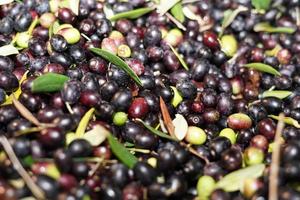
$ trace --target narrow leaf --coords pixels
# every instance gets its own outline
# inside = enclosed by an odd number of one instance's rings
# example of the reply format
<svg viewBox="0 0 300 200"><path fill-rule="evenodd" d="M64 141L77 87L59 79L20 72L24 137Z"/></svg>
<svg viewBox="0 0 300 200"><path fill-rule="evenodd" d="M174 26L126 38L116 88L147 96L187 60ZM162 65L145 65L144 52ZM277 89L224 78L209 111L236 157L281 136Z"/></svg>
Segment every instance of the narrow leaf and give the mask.
<svg viewBox="0 0 300 200"><path fill-rule="evenodd" d="M184 69L189 70L189 69L187 65L181 56L182 55L178 55L180 54L171 46L173 45L168 44L168 45L176 56L181 64L184 68Z"/></svg>
<svg viewBox="0 0 300 200"><path fill-rule="evenodd" d="M183 3L179 2L177 3L172 7L170 11L171 11L171 13L179 22L183 23L185 19L185 16L183 12L182 4Z"/></svg>
<svg viewBox="0 0 300 200"><path fill-rule="evenodd" d="M7 56L17 54L19 53L18 49L11 44L9 44L7 45L1 46L0 49L0 56Z"/></svg>
<svg viewBox="0 0 300 200"><path fill-rule="evenodd" d="M56 22L52 23L49 29L49 38L51 38L53 34L55 34L59 31L57 31L59 26L60 26L59 22L58 21L54 21Z"/></svg>
<svg viewBox="0 0 300 200"><path fill-rule="evenodd" d="M105 50L98 48L91 48L90 50L94 53L101 56L102 57L118 67L123 70L134 80L135 80L138 85L142 86L141 80L140 79L135 73L122 59L115 55Z"/></svg>
<svg viewBox="0 0 300 200"><path fill-rule="evenodd" d="M182 11L185 17L187 17L189 19L197 21L201 21L203 19L198 15L197 15L193 12L192 11L188 6L184 6L182 9Z"/></svg>
<svg viewBox="0 0 300 200"><path fill-rule="evenodd" d="M145 123L145 122L140 119L137 119L137 121L141 122L145 127L147 129L152 133L160 137L171 140L175 141L179 141L175 138L174 138L167 134L158 130L157 130L149 125Z"/></svg>
<svg viewBox="0 0 300 200"><path fill-rule="evenodd" d="M78 137L82 137L84 134L86 129L89 122L92 117L95 110L94 108L90 108L92 109L88 110L82 118L78 125L77 129L76 130L75 135Z"/></svg>
<svg viewBox="0 0 300 200"><path fill-rule="evenodd" d="M180 141L184 139L188 131L188 124L184 117L180 114L176 114L175 117L175 118L172 122L174 126L174 133L177 139Z"/></svg>
<svg viewBox="0 0 300 200"><path fill-rule="evenodd" d="M3 5L8 4L13 2L15 0L0 0L0 5Z"/></svg>
<svg viewBox="0 0 300 200"><path fill-rule="evenodd" d="M15 107L23 117L32 123L37 126L40 126L41 124L35 116L20 102L13 96L12 99L13 103Z"/></svg>
<svg viewBox="0 0 300 200"><path fill-rule="evenodd" d="M76 15L80 14L79 13L79 6L80 0L64 0L59 2L59 7L64 8L62 7L68 8Z"/></svg>
<svg viewBox="0 0 300 200"><path fill-rule="evenodd" d="M291 91L279 90L273 90L271 91L267 91L263 92L262 97L262 98L269 97L276 97L280 99L283 99L291 95L292 93Z"/></svg>
<svg viewBox="0 0 300 200"><path fill-rule="evenodd" d="M101 144L106 139L108 134L109 134L108 130L107 130L103 127L99 125L96 125L93 129L85 133L82 138L86 140L93 146L97 146Z"/></svg>
<svg viewBox="0 0 300 200"><path fill-rule="evenodd" d="M268 73L275 75L281 75L280 72L279 72L271 66L263 63L250 63L243 65L246 67L253 68L253 69Z"/></svg>
<svg viewBox="0 0 300 200"><path fill-rule="evenodd" d="M174 93L174 95L171 101L172 105L176 108L183 100L182 96L179 94L179 92L176 87L172 86L170 86Z"/></svg>
<svg viewBox="0 0 300 200"><path fill-rule="evenodd" d="M291 125L297 128L300 128L300 125L297 120L294 119L290 117L284 117L284 121L283 119L284 123L285 123L289 125ZM272 115L268 115L268 117L273 118L271 119L279 120L279 116Z"/></svg>
<svg viewBox="0 0 300 200"><path fill-rule="evenodd" d="M176 138L174 131L175 129L167 107L162 97L160 97L160 107L163 118L164 124L165 124L167 129L169 133L172 137Z"/></svg>
<svg viewBox="0 0 300 200"><path fill-rule="evenodd" d="M239 6L237 9L233 10L226 10L224 13L224 18L222 22L221 30L219 36L221 36L224 32L227 27L232 23L239 13L243 12L248 10L248 8L243 6Z"/></svg>
<svg viewBox="0 0 300 200"><path fill-rule="evenodd" d="M138 161L138 159L132 154L119 142L118 141L113 135L109 134L107 138L108 140L108 142L113 153L120 161L128 167L131 168L133 168Z"/></svg>
<svg viewBox="0 0 300 200"><path fill-rule="evenodd" d="M60 74L52 73L47 73L45 74L40 76L36 78L33 82L32 88L32 92L36 93L37 92L55 92L61 90L61 89L66 81L70 78L68 77Z"/></svg>
<svg viewBox="0 0 300 200"><path fill-rule="evenodd" d="M176 4L181 0L161 0L158 6L157 10L160 15L163 15Z"/></svg>
<svg viewBox="0 0 300 200"><path fill-rule="evenodd" d="M216 184L216 188L220 188L226 191L227 192L232 192L237 191L242 188L243 188L244 181L249 178L257 178L261 176L262 176L265 166L264 164L256 164L258 165L253 165L248 167L237 170L230 173L225 176Z"/></svg>
<svg viewBox="0 0 300 200"><path fill-rule="evenodd" d="M115 20L126 18L131 19L135 19L140 17L152 11L153 9L154 11L154 7L146 7L144 8L140 8L124 12L120 13L117 13L117 14L110 17L109 20L113 21L117 21Z"/></svg>
<svg viewBox="0 0 300 200"><path fill-rule="evenodd" d="M287 27L273 27L267 22L263 22L256 24L254 27L254 31L256 32L260 32L277 33L286 33L291 34L295 32L296 30L295 28Z"/></svg>
<svg viewBox="0 0 300 200"><path fill-rule="evenodd" d="M272 0L251 0L252 6L255 7L256 10L267 10L269 7Z"/></svg>

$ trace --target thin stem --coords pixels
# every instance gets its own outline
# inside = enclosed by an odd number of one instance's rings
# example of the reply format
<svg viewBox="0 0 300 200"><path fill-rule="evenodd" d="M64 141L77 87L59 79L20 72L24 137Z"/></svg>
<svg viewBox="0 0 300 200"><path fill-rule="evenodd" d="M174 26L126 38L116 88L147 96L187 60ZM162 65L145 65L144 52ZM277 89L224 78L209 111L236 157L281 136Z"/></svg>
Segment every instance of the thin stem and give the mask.
<svg viewBox="0 0 300 200"><path fill-rule="evenodd" d="M127 148L127 150L135 152L147 154L151 153L151 151L147 149L132 148Z"/></svg>
<svg viewBox="0 0 300 200"><path fill-rule="evenodd" d="M284 115L285 114L281 113L278 120L275 137L274 142L273 150L272 155L272 161L270 167L269 186L269 199L273 200L277 200L278 198L278 176L280 160L280 153L281 139L280 141L281 136L284 126Z"/></svg>
<svg viewBox="0 0 300 200"><path fill-rule="evenodd" d="M8 140L4 135L0 136L0 142L2 145L6 153L13 165L15 169L23 179L26 184L34 196L38 199L45 199L44 192L39 188L26 171L21 164L13 150L13 149Z"/></svg>
<svg viewBox="0 0 300 200"><path fill-rule="evenodd" d="M191 153L205 161L206 164L209 164L210 163L208 159L200 154L193 148L189 145L183 142L180 142L180 145L184 147Z"/></svg>
<svg viewBox="0 0 300 200"><path fill-rule="evenodd" d="M185 31L186 31L186 27L175 18L170 14L168 12L165 14L167 18L171 21L179 28Z"/></svg>

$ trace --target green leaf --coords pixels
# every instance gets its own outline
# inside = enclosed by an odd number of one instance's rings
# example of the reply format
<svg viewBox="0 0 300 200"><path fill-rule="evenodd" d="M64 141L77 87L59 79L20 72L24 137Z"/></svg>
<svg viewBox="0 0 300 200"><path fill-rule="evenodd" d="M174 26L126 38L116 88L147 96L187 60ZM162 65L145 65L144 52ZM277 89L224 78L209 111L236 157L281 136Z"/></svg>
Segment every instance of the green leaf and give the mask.
<svg viewBox="0 0 300 200"><path fill-rule="evenodd" d="M181 56L182 55L178 55L180 54L171 46L173 45L168 44L168 45L171 49L175 55L178 59L181 64L184 68L184 69L189 70L188 66L187 65Z"/></svg>
<svg viewBox="0 0 300 200"><path fill-rule="evenodd" d="M135 73L122 59L115 55L105 50L98 48L91 48L90 50L94 53L101 56L102 57L118 67L126 72L138 85L142 86L141 80L140 79Z"/></svg>
<svg viewBox="0 0 300 200"><path fill-rule="evenodd" d="M297 128L300 128L300 125L297 120L294 119L290 117L284 117L284 121L283 119L284 123L285 123L289 125L291 125ZM273 118L271 119L279 120L279 116L272 115L268 115L268 117Z"/></svg>
<svg viewBox="0 0 300 200"><path fill-rule="evenodd" d="M124 12L120 13L117 14L110 17L109 20L113 21L117 21L116 20L124 18L133 19L139 18L139 17L144 15L150 12L155 8L153 7L147 7L143 8L140 8Z"/></svg>
<svg viewBox="0 0 300 200"><path fill-rule="evenodd" d="M170 9L179 2L181 1L179 0L161 0L157 8L158 13L161 15L163 15Z"/></svg>
<svg viewBox="0 0 300 200"><path fill-rule="evenodd" d="M185 19L185 16L183 12L182 4L183 3L179 2L177 3L172 7L170 11L173 16L180 22L183 23Z"/></svg>
<svg viewBox="0 0 300 200"><path fill-rule="evenodd" d="M261 176L262 176L265 166L264 164L256 164L258 165L253 165L248 167L237 170L230 173L225 176L216 184L216 188L220 188L226 191L227 192L233 192L237 191L242 188L243 188L244 181L249 178L257 178Z"/></svg>
<svg viewBox="0 0 300 200"><path fill-rule="evenodd" d="M41 92L55 92L61 90L61 89L66 81L70 78L68 77L60 74L52 73L46 73L36 78L33 82L32 88L32 92L36 93Z"/></svg>
<svg viewBox="0 0 300 200"><path fill-rule="evenodd" d="M170 86L174 93L174 95L171 101L172 105L176 108L183 100L182 96L179 94L179 92L176 87L172 86Z"/></svg>
<svg viewBox="0 0 300 200"><path fill-rule="evenodd" d="M92 117L95 110L95 108L91 108L90 110L85 113L85 115L84 115L79 123L75 133L76 137L82 137L84 134L87 126L89 122Z"/></svg>
<svg viewBox="0 0 300 200"><path fill-rule="evenodd" d="M50 39L52 35L57 33L59 31L57 31L60 25L58 21L56 21L50 26L49 31L49 37Z"/></svg>
<svg viewBox="0 0 300 200"><path fill-rule="evenodd" d="M283 99L291 95L292 93L291 91L279 90L274 90L272 91L267 91L263 92L262 97L262 98L269 97L276 97L280 99Z"/></svg>
<svg viewBox="0 0 300 200"><path fill-rule="evenodd" d="M287 27L273 27L267 22L263 22L256 24L254 27L254 31L256 32L260 32L277 33L286 33L291 34L295 32L296 30L295 28Z"/></svg>
<svg viewBox="0 0 300 200"><path fill-rule="evenodd" d="M252 6L255 7L256 10L268 10L271 2L273 0L251 0Z"/></svg>
<svg viewBox="0 0 300 200"><path fill-rule="evenodd" d="M9 44L7 45L1 46L0 49L0 56L7 56L17 54L19 53L18 49L11 44Z"/></svg>
<svg viewBox="0 0 300 200"><path fill-rule="evenodd" d="M252 68L256 70L268 73L275 75L279 75L277 76L281 75L280 72L279 72L271 66L263 63L250 63L243 65L246 67Z"/></svg>
<svg viewBox="0 0 300 200"><path fill-rule="evenodd" d="M224 17L222 23L221 30L219 34L219 37L223 34L226 28L233 22L237 15L241 12L247 11L248 9L248 8L243 6L239 6L237 9L233 10L226 10L224 13Z"/></svg>
<svg viewBox="0 0 300 200"><path fill-rule="evenodd" d="M138 161L138 159L132 154L119 142L118 141L113 135L109 134L107 138L108 140L108 142L113 153L120 161L128 167L131 168L133 168Z"/></svg>
<svg viewBox="0 0 300 200"><path fill-rule="evenodd" d="M141 122L145 127L147 129L152 133L160 137L171 140L175 141L179 141L175 138L174 138L171 136L165 133L155 129L155 128L152 127L148 125L143 121L141 119L137 119L137 121Z"/></svg>

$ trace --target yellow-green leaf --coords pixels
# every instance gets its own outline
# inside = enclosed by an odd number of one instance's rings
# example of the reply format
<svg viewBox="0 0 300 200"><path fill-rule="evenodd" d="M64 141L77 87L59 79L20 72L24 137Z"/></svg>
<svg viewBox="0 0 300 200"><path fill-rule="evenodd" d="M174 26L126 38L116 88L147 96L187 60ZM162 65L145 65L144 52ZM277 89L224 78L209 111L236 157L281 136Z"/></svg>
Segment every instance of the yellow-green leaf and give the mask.
<svg viewBox="0 0 300 200"><path fill-rule="evenodd" d="M273 27L267 22L263 22L256 24L254 27L254 31L256 32L260 32L277 33L286 33L291 34L295 32L296 30L295 28L287 27Z"/></svg>
<svg viewBox="0 0 300 200"><path fill-rule="evenodd" d="M181 1L179 0L161 0L157 8L158 13L161 15L163 15L164 14L176 4Z"/></svg>
<svg viewBox="0 0 300 200"><path fill-rule="evenodd" d="M7 56L17 54L19 53L18 49L11 44L9 44L7 45L1 46L0 49L0 56Z"/></svg>
<svg viewBox="0 0 300 200"><path fill-rule="evenodd" d="M297 128L300 128L300 125L297 120L294 119L290 117L284 117L283 121L285 121L283 122L289 125L291 125ZM272 115L268 115L268 117L273 118L271 119L279 120L279 116Z"/></svg>
<svg viewBox="0 0 300 200"><path fill-rule="evenodd" d="M276 97L280 99L283 99L291 95L292 93L291 91L279 90L273 90L271 91L267 91L263 92L262 97L262 98L269 97Z"/></svg>
<svg viewBox="0 0 300 200"><path fill-rule="evenodd" d="M248 167L237 170L230 173L225 176L219 181L217 182L216 187L216 188L220 188L226 191L227 192L233 192L237 191L242 188L243 188L244 181L249 178L257 178L261 176L262 176L265 166L264 164L256 164L258 165L253 165Z"/></svg>
<svg viewBox="0 0 300 200"><path fill-rule="evenodd" d="M99 125L96 125L92 130L88 131L84 134L82 138L86 140L93 146L97 146L101 144L107 137L109 133L110 132L103 127Z"/></svg>
<svg viewBox="0 0 300 200"><path fill-rule="evenodd" d="M249 68L253 68L253 69L268 73L275 75L281 75L280 72L279 72L271 66L263 63L247 63L249 64L245 64L244 66Z"/></svg>
<svg viewBox="0 0 300 200"><path fill-rule="evenodd" d="M95 110L95 108L90 108L92 109L88 110L82 118L78 125L77 129L76 130L75 135L78 137L82 137L84 134L86 129L89 122L92 117Z"/></svg>
<svg viewBox="0 0 300 200"><path fill-rule="evenodd" d="M117 21L115 20L126 18L131 19L135 19L140 17L150 12L155 8L153 7L147 7L143 8L140 8L124 12L119 13L110 17L109 20L113 21Z"/></svg>
<svg viewBox="0 0 300 200"><path fill-rule="evenodd" d="M179 104L183 101L183 99L179 93L176 87L172 86L170 86L174 93L174 95L171 102L174 107L176 108L178 105Z"/></svg>
<svg viewBox="0 0 300 200"><path fill-rule="evenodd" d="M180 22L183 23L185 19L185 15L184 15L182 6L182 2L179 2L177 3L172 7L170 11L173 16Z"/></svg>
<svg viewBox="0 0 300 200"><path fill-rule="evenodd" d="M189 69L187 65L181 56L182 55L178 55L180 54L171 46L173 45L168 44L168 45L176 56L181 64L184 68L184 69L189 70Z"/></svg>

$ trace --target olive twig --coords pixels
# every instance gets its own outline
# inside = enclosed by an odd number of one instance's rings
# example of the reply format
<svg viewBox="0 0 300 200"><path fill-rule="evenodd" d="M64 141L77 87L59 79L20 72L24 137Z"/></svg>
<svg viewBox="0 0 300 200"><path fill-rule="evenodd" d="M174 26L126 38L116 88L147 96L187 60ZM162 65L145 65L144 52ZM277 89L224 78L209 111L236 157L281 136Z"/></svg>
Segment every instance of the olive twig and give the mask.
<svg viewBox="0 0 300 200"><path fill-rule="evenodd" d="M46 198L45 197L44 192L39 188L26 171L21 164L13 150L13 149L8 140L4 135L0 136L0 142L2 145L6 153L13 165L15 170L16 170L23 179L28 187L36 198L41 200Z"/></svg>
<svg viewBox="0 0 300 200"><path fill-rule="evenodd" d="M284 126L284 115L282 112L279 116L279 119L277 125L276 131L272 156L272 161L270 166L269 185L269 199L274 199L274 200L278 199L278 177L280 158L280 147L281 143L280 140L281 136Z"/></svg>

